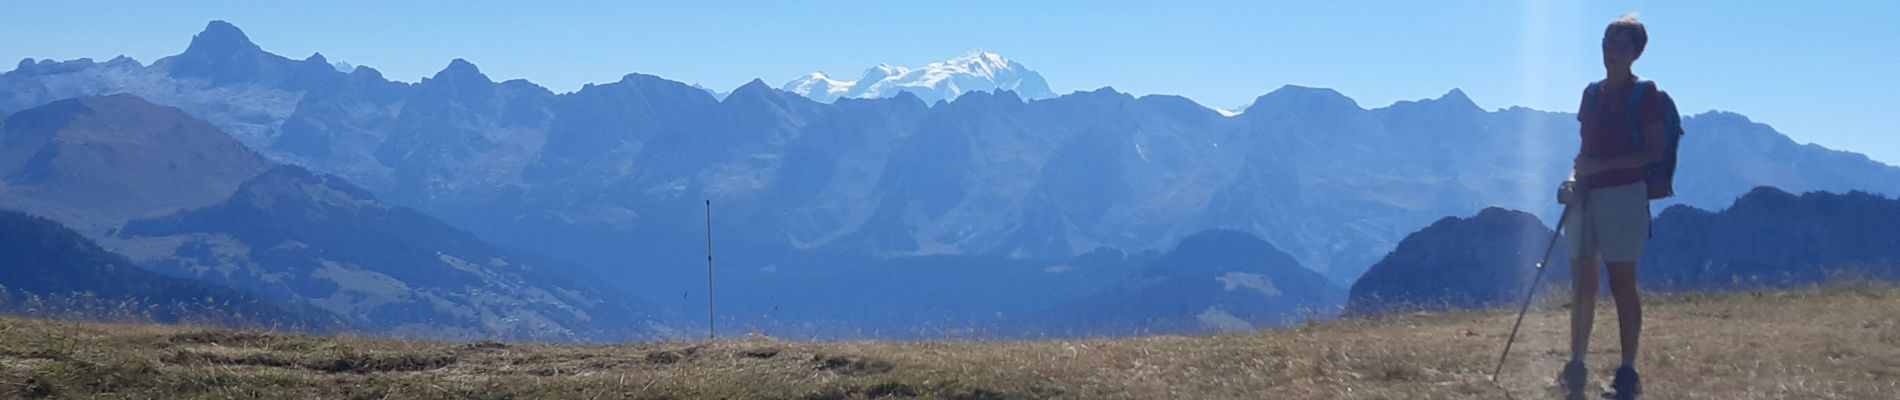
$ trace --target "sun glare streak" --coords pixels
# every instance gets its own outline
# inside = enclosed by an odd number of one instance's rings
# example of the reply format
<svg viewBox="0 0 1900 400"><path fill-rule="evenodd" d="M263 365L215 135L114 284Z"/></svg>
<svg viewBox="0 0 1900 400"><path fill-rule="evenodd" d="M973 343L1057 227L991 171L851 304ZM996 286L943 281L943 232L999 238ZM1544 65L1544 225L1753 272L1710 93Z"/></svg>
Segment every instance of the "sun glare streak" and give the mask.
<svg viewBox="0 0 1900 400"><path fill-rule="evenodd" d="M1534 0L1524 4L1524 31L1520 33L1518 97L1526 99L1546 98L1551 92L1552 67L1549 56L1553 47L1551 0ZM1544 158L1550 156L1552 144L1549 140L1552 135L1527 117L1515 128L1522 137L1518 142L1521 146L1516 159L1518 175L1517 192L1511 202L1520 207L1536 205L1548 182L1542 182L1541 172ZM1529 212L1538 213L1538 209L1530 207Z"/></svg>
<svg viewBox="0 0 1900 400"><path fill-rule="evenodd" d="M1582 3L1566 0L1534 0L1523 4L1521 19L1523 30L1519 34L1517 83L1517 97L1521 99L1558 99L1573 98L1571 88L1581 86L1583 82L1571 82L1571 63L1585 59L1584 55L1565 54L1572 49L1563 42L1577 35L1562 30L1570 28L1566 21L1584 12ZM1503 206L1533 213L1547 224L1553 223L1561 210L1554 203L1552 196L1562 172L1549 169L1567 163L1553 162L1553 158L1569 158L1558 152L1568 146L1559 141L1569 137L1565 132L1555 132L1535 118L1525 118L1518 121L1518 125L1504 128L1515 130L1519 147L1515 161L1514 192ZM1560 107L1547 111L1574 112Z"/></svg>
<svg viewBox="0 0 1900 400"><path fill-rule="evenodd" d="M1520 37L1518 82L1519 98L1536 99L1551 95L1554 85L1553 62L1556 37L1552 0L1534 0L1524 4L1523 27ZM1523 118L1515 128L1521 137L1517 142L1521 145L1516 160L1516 192L1507 207L1519 208L1537 215L1546 225L1555 223L1554 214L1543 211L1556 182L1548 182L1545 174L1546 158L1553 156L1555 132L1550 132L1532 118ZM1541 254L1543 249L1537 247L1544 242L1538 238L1521 238L1512 242L1519 246L1519 254ZM1558 342L1557 338L1529 335L1519 338L1526 344L1536 346L1551 346ZM1568 272L1550 270L1542 272L1548 275Z"/></svg>

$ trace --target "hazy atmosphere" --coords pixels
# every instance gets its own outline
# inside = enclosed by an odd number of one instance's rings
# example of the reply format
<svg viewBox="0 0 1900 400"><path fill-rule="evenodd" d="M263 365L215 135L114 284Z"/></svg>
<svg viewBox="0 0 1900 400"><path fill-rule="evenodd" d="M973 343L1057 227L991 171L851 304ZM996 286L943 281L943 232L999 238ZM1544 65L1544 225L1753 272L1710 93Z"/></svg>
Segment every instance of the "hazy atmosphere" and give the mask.
<svg viewBox="0 0 1900 400"><path fill-rule="evenodd" d="M497 80L526 79L560 93L638 72L727 91L757 77L773 85L814 70L847 77L880 63L913 67L981 48L1013 58L1046 75L1057 94L1109 86L1134 94L1178 94L1212 108L1236 108L1283 84L1334 88L1370 107L1430 97L1461 87L1485 110L1518 106L1554 111L1574 110L1582 84L1602 74L1594 54L1602 23L1628 11L1651 21L1654 40L1637 73L1669 84L1684 112L1723 110L1747 114L1801 141L1857 151L1888 163L1900 163L1900 133L1877 117L1900 100L1900 80L1885 77L1900 66L1900 5L1879 1L1808 4L1753 2L1715 6L1699 2L1562 1L1411 3L1198 2L1187 6L1115 1L1080 6L1062 2L975 1L956 4L732 1L686 2L556 2L525 4L410 2L297 2L250 8L234 1L193 1L130 4L88 1L16 3L0 20L0 37L26 39L0 41L0 60L128 56L147 62L181 50L178 39L196 32L207 19L230 20L276 53L297 59L319 51L331 60L376 67L392 80L415 82L459 57L476 63Z"/></svg>
<svg viewBox="0 0 1900 400"><path fill-rule="evenodd" d="M1551 398L1866 399L1900 392L1900 135L1883 116L1900 101L1900 7L1889 3L1494 2L1390 3L883 2L463 2L127 3L78 1L0 4L0 84L0 398L285 398L964 399Z"/></svg>

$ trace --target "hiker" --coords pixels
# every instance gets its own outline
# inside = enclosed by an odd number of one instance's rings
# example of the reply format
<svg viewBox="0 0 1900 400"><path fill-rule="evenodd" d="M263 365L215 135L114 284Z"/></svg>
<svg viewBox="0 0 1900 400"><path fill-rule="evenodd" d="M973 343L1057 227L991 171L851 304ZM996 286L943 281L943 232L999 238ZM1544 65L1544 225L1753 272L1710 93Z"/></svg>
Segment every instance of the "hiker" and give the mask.
<svg viewBox="0 0 1900 400"><path fill-rule="evenodd" d="M1636 365L1643 314L1637 289L1637 265L1650 229L1649 199L1669 196L1668 183L1656 184L1646 173L1646 168L1666 160L1672 174L1674 142L1666 140L1680 126L1672 102L1653 82L1639 80L1630 67L1642 55L1648 39L1644 25L1632 13L1612 21L1604 31L1601 44L1605 78L1587 87L1578 112L1581 142L1571 178L1560 186L1558 196L1569 214L1564 225L1572 261L1571 357L1556 380L1573 398L1580 395L1590 377L1585 363L1598 293L1599 261L1607 266L1610 289L1616 306L1622 358L1610 388L1618 399L1634 398L1642 392Z"/></svg>

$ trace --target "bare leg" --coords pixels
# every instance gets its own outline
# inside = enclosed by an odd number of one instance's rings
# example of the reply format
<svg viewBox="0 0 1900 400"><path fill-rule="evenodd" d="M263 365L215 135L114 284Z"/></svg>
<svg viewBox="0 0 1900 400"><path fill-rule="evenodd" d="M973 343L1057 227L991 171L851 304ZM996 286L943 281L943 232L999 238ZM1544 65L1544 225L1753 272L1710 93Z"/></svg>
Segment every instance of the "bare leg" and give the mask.
<svg viewBox="0 0 1900 400"><path fill-rule="evenodd" d="M1638 352L1639 340L1642 327L1642 309L1636 283L1636 262L1616 262L1607 264L1610 289L1617 307L1622 361L1623 365L1634 365Z"/></svg>
<svg viewBox="0 0 1900 400"><path fill-rule="evenodd" d="M1593 326L1594 315L1598 288L1598 259L1591 257L1574 259L1571 265L1572 270L1573 290L1571 321L1571 347L1573 360L1581 359L1588 351L1588 344Z"/></svg>

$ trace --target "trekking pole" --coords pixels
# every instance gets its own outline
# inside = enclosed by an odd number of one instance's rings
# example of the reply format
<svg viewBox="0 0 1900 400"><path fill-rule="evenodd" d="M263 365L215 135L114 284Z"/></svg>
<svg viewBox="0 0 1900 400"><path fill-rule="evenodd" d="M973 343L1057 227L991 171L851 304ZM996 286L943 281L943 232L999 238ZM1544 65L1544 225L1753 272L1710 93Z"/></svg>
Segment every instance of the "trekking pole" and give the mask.
<svg viewBox="0 0 1900 400"><path fill-rule="evenodd" d="M1550 258L1560 237L1565 223L1570 213L1572 205L1566 204L1563 213L1560 217L1553 231L1553 235L1541 261L1535 265L1537 270L1530 286L1508 337L1507 342L1491 377L1491 382L1496 383L1517 335L1523 319L1534 296L1536 289L1547 266Z"/></svg>
<svg viewBox="0 0 1900 400"><path fill-rule="evenodd" d="M716 339L716 328L714 322L714 301L713 268L712 227L710 200L705 201L706 209L707 233L707 250L708 316L708 329L709 339Z"/></svg>

